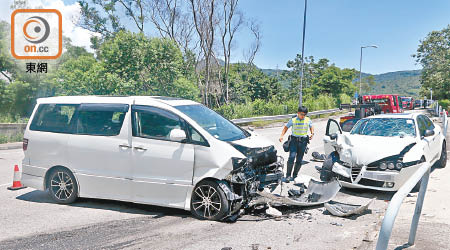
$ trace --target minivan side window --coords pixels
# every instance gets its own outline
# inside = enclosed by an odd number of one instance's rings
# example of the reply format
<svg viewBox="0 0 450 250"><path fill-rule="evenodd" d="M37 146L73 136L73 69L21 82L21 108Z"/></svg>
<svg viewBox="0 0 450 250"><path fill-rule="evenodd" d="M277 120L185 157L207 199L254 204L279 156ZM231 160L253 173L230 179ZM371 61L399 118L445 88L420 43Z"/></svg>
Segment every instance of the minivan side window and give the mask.
<svg viewBox="0 0 450 250"><path fill-rule="evenodd" d="M90 135L103 136L114 136L119 134L126 114L129 108L128 104L101 104L81 104L78 109L77 116L76 129L75 127L76 134Z"/></svg>
<svg viewBox="0 0 450 250"><path fill-rule="evenodd" d="M170 140L170 133L172 129L184 129L184 122L176 115L168 111L154 107L137 105L132 105L132 124L133 122L132 131L133 136L138 137L150 138L153 139Z"/></svg>
<svg viewBox="0 0 450 250"><path fill-rule="evenodd" d="M30 130L39 131L61 133L71 133L73 132L71 124L73 123L72 119L74 116L76 109L79 105L75 104L40 104L38 108L30 125Z"/></svg>

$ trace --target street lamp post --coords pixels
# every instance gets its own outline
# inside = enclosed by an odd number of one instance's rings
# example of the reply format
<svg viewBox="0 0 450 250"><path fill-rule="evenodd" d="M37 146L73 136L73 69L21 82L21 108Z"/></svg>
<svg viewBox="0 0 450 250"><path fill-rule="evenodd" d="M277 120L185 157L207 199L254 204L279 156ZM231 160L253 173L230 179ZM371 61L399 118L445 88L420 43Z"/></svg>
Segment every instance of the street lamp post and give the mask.
<svg viewBox="0 0 450 250"><path fill-rule="evenodd" d="M376 45L368 45L366 46L361 46L360 61L360 67L359 74L360 72L359 81L360 81L359 88L359 95L361 95L362 87L361 88L362 82L362 71L361 73L362 67L362 57L363 53L362 55L363 48L370 48L368 47L374 48L378 48L378 46Z"/></svg>
<svg viewBox="0 0 450 250"><path fill-rule="evenodd" d="M302 89L304 73L304 53L305 35L306 20L307 6L307 0L305 0L304 14L303 27L302 45L301 60L301 79L299 89L299 107L303 106L302 105L302 97L303 97L302 93Z"/></svg>

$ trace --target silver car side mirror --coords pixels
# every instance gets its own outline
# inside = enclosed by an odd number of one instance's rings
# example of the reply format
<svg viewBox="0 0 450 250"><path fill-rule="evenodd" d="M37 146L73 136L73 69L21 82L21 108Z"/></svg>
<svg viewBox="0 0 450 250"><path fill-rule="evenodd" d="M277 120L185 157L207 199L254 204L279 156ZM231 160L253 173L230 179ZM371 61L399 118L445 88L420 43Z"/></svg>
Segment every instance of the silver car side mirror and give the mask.
<svg viewBox="0 0 450 250"><path fill-rule="evenodd" d="M434 130L426 130L424 134L424 138L425 137L433 136L435 134Z"/></svg>
<svg viewBox="0 0 450 250"><path fill-rule="evenodd" d="M334 133L330 135L330 139L332 140L336 140L337 138L337 133Z"/></svg>

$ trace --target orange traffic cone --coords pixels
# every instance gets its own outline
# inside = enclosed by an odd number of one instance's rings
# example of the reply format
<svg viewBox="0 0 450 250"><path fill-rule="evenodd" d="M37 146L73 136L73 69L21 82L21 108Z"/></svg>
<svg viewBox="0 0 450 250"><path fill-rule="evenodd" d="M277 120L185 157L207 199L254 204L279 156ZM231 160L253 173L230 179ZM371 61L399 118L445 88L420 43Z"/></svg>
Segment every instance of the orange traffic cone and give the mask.
<svg viewBox="0 0 450 250"><path fill-rule="evenodd" d="M22 185L20 180L19 177L19 169L18 165L15 165L14 169L14 173L13 182L12 186L7 188L9 190L17 190L25 188L26 187Z"/></svg>

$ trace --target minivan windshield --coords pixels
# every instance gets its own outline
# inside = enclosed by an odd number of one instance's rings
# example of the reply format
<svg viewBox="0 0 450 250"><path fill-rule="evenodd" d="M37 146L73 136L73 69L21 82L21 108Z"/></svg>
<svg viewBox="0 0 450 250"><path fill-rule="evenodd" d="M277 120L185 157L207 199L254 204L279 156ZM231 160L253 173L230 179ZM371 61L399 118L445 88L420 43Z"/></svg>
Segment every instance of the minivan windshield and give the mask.
<svg viewBox="0 0 450 250"><path fill-rule="evenodd" d="M223 141L232 141L242 139L248 137L249 135L248 133L237 126L212 110L203 105L199 104L193 105L183 105L175 107L195 121L204 129L210 134L216 138Z"/></svg>
<svg viewBox="0 0 450 250"><path fill-rule="evenodd" d="M398 136L402 138L407 136L412 137L416 136L415 124L413 119L405 118L372 118L366 119L359 120L357 124L353 128L349 134L355 135L353 134L361 135L374 136L393 137Z"/></svg>

